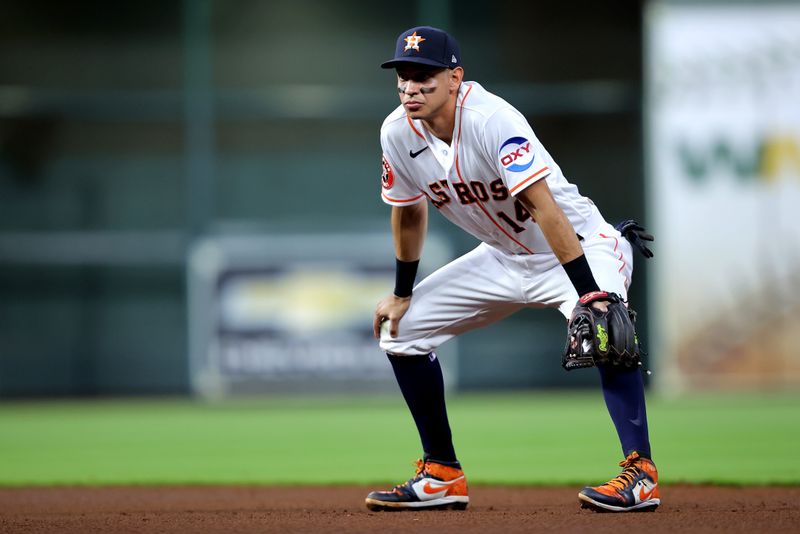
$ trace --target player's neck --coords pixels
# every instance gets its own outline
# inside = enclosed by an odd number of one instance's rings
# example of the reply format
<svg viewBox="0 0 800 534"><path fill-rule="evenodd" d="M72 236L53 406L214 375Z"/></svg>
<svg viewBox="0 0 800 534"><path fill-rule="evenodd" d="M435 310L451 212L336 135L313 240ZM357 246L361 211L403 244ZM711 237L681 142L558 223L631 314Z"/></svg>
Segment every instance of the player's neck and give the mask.
<svg viewBox="0 0 800 534"><path fill-rule="evenodd" d="M436 137L448 144L452 144L455 124L457 98L451 98L447 102L440 111L433 116L422 121L426 129Z"/></svg>

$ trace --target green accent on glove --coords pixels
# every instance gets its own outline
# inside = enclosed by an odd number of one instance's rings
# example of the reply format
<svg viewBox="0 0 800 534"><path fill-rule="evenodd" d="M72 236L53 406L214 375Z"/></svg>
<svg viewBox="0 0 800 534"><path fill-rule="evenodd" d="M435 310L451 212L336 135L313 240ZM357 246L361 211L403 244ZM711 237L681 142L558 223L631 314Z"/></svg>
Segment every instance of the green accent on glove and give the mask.
<svg viewBox="0 0 800 534"><path fill-rule="evenodd" d="M597 325L597 336L599 344L598 347L601 352L605 353L608 349L608 333L601 325Z"/></svg>

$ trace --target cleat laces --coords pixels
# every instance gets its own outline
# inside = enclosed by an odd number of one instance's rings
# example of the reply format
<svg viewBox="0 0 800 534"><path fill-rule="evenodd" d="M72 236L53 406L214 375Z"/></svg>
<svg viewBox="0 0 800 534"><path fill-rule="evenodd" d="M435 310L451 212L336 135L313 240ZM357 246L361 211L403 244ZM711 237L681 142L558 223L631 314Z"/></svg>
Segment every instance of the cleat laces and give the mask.
<svg viewBox="0 0 800 534"><path fill-rule="evenodd" d="M425 470L425 463L423 459L419 459L414 462L415 468L415 475L410 480L403 483L399 484L395 487L393 491L397 493L404 488L411 486L411 482L416 480Z"/></svg>
<svg viewBox="0 0 800 534"><path fill-rule="evenodd" d="M640 469L635 465L637 461L640 458L637 452L633 452L624 460L619 463L619 466L624 468L622 473L605 484L613 487L619 492L623 491L634 482L635 478L638 476Z"/></svg>

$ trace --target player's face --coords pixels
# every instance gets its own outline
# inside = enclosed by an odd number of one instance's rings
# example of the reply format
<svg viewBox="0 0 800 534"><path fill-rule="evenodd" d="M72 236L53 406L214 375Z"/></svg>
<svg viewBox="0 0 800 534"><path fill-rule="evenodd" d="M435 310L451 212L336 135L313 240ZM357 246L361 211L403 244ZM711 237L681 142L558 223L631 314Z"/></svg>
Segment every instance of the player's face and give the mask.
<svg viewBox="0 0 800 534"><path fill-rule="evenodd" d="M425 120L431 118L442 109L453 91L453 71L442 68L434 68L409 64L397 68L397 79L399 96L402 104L411 118ZM459 90L455 84L455 91Z"/></svg>

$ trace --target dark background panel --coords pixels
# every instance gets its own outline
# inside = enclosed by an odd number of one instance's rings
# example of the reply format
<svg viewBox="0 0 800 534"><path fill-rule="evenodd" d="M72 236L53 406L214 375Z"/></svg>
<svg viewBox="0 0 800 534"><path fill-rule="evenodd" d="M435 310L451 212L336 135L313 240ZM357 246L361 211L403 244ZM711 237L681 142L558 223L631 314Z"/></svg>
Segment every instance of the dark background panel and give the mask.
<svg viewBox="0 0 800 534"><path fill-rule="evenodd" d="M630 217L642 218L641 6L638 2L570 3L468 2L414 2L403 5L359 1L286 0L69 2L5 0L0 21L0 251L0 396L89 395L184 393L188 391L186 253L194 239L205 233L245 228L251 232L389 230L389 208L379 200L380 152L377 130L397 102L393 73L377 67L392 54L397 33L413 25L427 23L444 27L460 38L468 80L475 80L510 101L527 116L537 134L571 181L596 202L610 222ZM593 372L564 374L559 365L565 327L563 318L553 310L523 312L499 324L464 336L459 346L459 385L468 389L584 386L595 382ZM475 240L435 214L430 229L447 237L457 255L474 248ZM640 260L632 292L633 305L644 310L645 268Z"/></svg>

